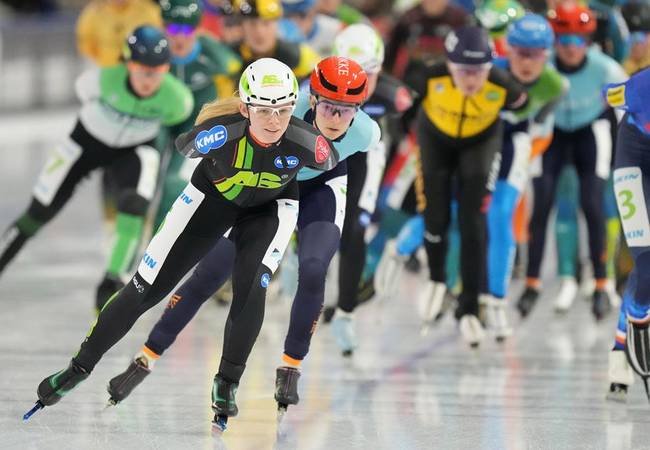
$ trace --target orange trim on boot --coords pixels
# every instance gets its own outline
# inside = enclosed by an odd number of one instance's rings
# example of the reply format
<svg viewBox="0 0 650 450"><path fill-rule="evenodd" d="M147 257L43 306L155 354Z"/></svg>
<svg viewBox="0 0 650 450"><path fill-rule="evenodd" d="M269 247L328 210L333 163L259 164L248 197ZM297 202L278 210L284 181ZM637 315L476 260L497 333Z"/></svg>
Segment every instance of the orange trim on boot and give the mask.
<svg viewBox="0 0 650 450"><path fill-rule="evenodd" d="M600 278L595 281L596 290L602 291L606 290L607 284L607 278Z"/></svg>

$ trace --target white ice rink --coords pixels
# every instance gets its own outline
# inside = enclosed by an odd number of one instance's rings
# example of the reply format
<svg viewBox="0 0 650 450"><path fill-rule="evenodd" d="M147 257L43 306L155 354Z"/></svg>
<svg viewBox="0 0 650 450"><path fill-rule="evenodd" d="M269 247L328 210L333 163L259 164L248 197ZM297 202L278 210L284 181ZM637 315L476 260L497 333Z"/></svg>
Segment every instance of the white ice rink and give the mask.
<svg viewBox="0 0 650 450"><path fill-rule="evenodd" d="M105 387L110 378L124 369L161 313L163 302L143 317L125 339L108 352L89 379L54 406L39 412L26 424L20 418L34 404L37 384L47 375L66 366L93 321L94 288L102 275L105 257L96 178L81 185L73 199L60 215L30 243L0 278L0 449L281 449L637 449L650 448L650 408L639 380L632 388L628 405L606 403L607 357L613 341L615 316L596 326L586 301L577 301L569 315L556 318L551 303L557 283L547 282L545 296L526 323L516 323L516 335L502 346L491 340L478 352L470 351L461 341L454 322L448 317L425 338L420 336L415 300L418 284L406 279L401 297L369 304L358 310L359 349L351 361L339 356L329 325L321 326L315 337L300 380L300 405L290 408L279 438L273 397L275 368L279 364L289 315L288 304L269 299L265 323L238 391L239 417L232 419L222 439L211 434L210 389L219 358L226 310L208 302L172 348L159 360L152 375L122 405L104 410L108 397ZM74 113L44 113L16 118L0 117L0 228L4 229L26 207L32 185L48 151L72 128Z"/></svg>

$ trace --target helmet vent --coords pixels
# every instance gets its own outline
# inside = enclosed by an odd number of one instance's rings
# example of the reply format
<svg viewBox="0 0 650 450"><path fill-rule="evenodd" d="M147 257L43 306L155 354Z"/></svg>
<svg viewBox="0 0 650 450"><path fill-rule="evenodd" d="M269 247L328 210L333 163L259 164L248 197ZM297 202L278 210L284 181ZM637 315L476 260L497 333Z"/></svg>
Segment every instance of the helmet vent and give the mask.
<svg viewBox="0 0 650 450"><path fill-rule="evenodd" d="M334 92L337 92L337 86L329 82L324 76L322 72L323 71L319 71L319 78L322 85L327 89Z"/></svg>

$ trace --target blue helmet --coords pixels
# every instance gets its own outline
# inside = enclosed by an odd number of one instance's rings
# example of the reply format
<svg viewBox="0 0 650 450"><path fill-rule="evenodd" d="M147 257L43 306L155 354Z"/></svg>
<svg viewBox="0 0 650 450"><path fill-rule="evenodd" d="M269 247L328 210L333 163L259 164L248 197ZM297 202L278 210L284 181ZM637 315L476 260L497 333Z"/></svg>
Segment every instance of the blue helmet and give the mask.
<svg viewBox="0 0 650 450"><path fill-rule="evenodd" d="M316 3L316 0L282 0L282 5L285 16L286 15L305 13L313 9Z"/></svg>
<svg viewBox="0 0 650 450"><path fill-rule="evenodd" d="M154 67L169 63L171 56L169 45L164 33L156 27L150 26L138 26L127 38L123 53L125 60L136 62L143 65Z"/></svg>
<svg viewBox="0 0 650 450"><path fill-rule="evenodd" d="M536 14L528 13L510 25L507 32L507 43L512 46L527 48L542 48L547 49L551 47L554 41L554 33L548 21L543 17Z"/></svg>

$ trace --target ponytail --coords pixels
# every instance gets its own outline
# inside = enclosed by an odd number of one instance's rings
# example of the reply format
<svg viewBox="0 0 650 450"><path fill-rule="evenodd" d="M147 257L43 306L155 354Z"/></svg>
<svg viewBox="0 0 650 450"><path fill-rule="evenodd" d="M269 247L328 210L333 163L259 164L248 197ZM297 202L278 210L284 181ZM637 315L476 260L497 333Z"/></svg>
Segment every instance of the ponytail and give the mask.
<svg viewBox="0 0 650 450"><path fill-rule="evenodd" d="M199 113L195 121L195 125L198 125L210 119L217 117L239 113L239 109L241 102L239 96L234 96L214 100L214 101L204 104Z"/></svg>

